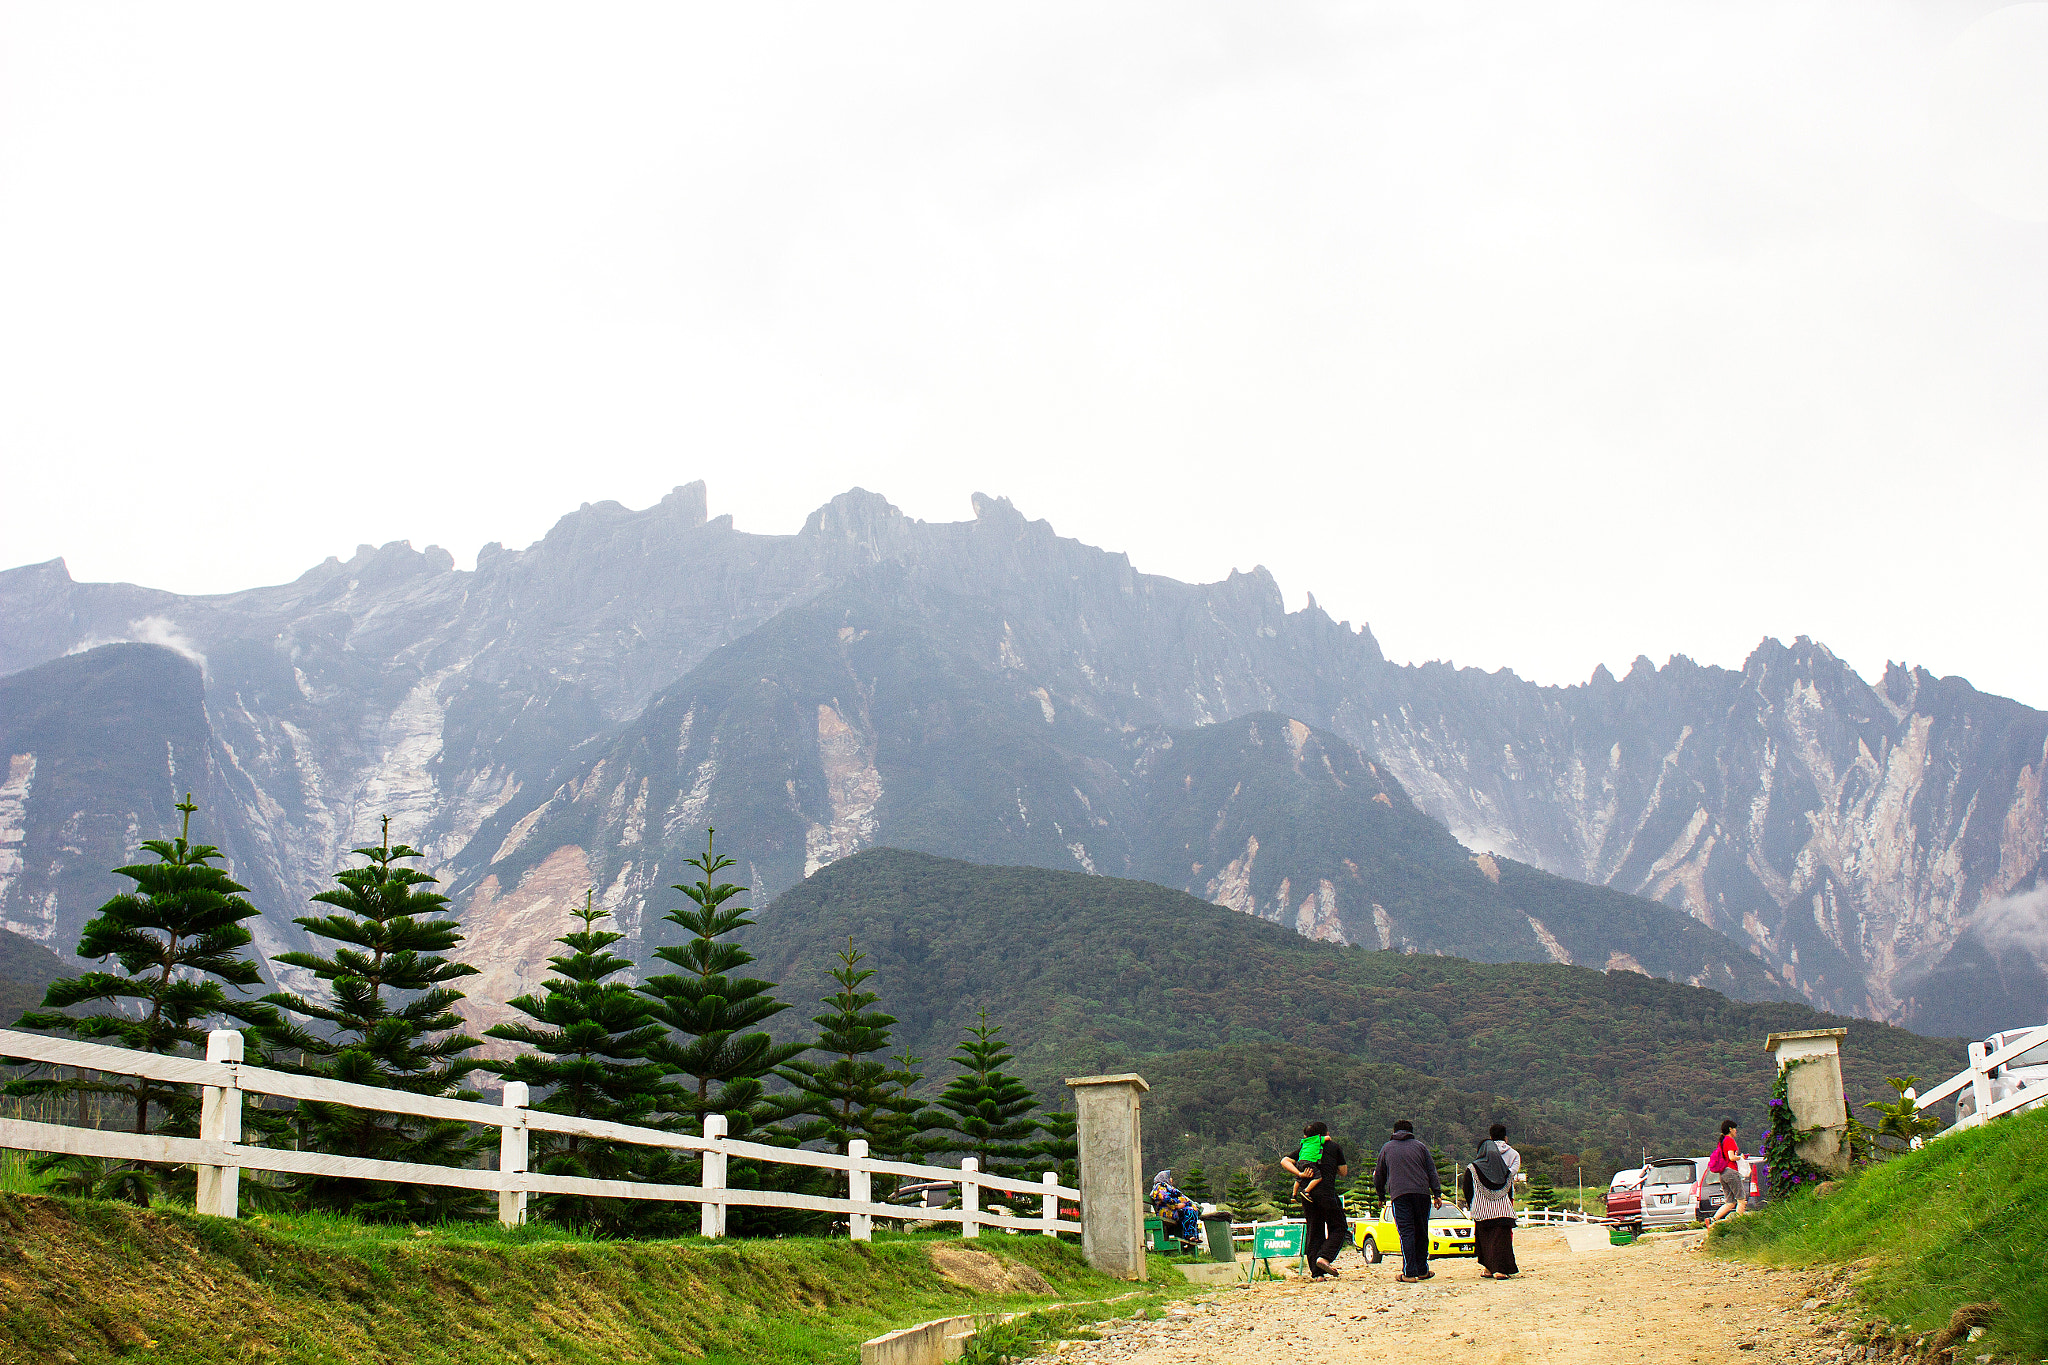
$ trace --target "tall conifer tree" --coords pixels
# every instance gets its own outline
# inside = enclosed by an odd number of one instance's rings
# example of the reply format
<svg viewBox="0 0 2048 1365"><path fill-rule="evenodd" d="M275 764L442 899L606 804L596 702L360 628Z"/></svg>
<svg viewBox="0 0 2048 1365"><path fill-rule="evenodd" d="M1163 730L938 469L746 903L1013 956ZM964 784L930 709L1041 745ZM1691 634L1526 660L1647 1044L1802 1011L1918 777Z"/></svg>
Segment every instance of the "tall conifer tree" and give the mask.
<svg viewBox="0 0 2048 1365"><path fill-rule="evenodd" d="M475 1098L460 1082L482 1064L467 1055L480 1041L460 1031L461 1019L453 1008L463 995L447 984L477 970L443 955L462 940L456 920L440 917L448 898L426 889L436 878L398 863L423 856L416 850L390 841L386 815L380 845L352 850L368 864L336 872L337 887L311 898L340 912L295 920L313 936L339 945L328 955L300 951L277 956L279 962L304 969L328 985L328 999L317 1002L286 991L266 997L268 1003L327 1026L317 1031L284 1021L266 1032L274 1047L298 1050L304 1071L341 1081L429 1095ZM463 1165L482 1149L485 1139L463 1123L373 1112L324 1102L300 1101L298 1115L302 1144L311 1151L422 1164ZM373 1219L440 1217L475 1204L475 1194L436 1187L309 1176L299 1187L317 1203Z"/></svg>
<svg viewBox="0 0 2048 1365"><path fill-rule="evenodd" d="M692 903L662 917L692 935L684 944L659 948L654 955L680 971L649 979L640 989L653 1002L652 1019L673 1032L649 1045L646 1056L679 1081L678 1111L700 1120L706 1113L725 1113L730 1135L738 1137L783 1112L764 1097L762 1079L809 1048L804 1044L777 1044L757 1026L789 1006L775 999L773 982L731 975L755 959L737 943L719 941L753 922L746 907L727 904L748 888L713 880L736 860L715 853L715 830L708 830L705 855L686 861L702 874L697 882L675 885Z"/></svg>
<svg viewBox="0 0 2048 1365"><path fill-rule="evenodd" d="M543 981L542 995L524 995L507 1002L531 1020L495 1025L485 1035L532 1048L510 1061L483 1064L504 1079L530 1085L533 1110L647 1127L670 1094L661 1067L642 1058L646 1048L664 1035L652 1018L652 1004L629 984L605 980L633 965L608 949L625 935L594 928L609 912L595 909L593 893L586 893L586 905L569 913L582 926L557 940L567 951L548 960L558 975ZM543 1173L605 1179L643 1179L648 1162L663 1155L651 1149L586 1138L535 1134L530 1166ZM618 1233L643 1222L619 1202L572 1195L545 1195L539 1201L541 1212L553 1221Z"/></svg>
<svg viewBox="0 0 2048 1365"><path fill-rule="evenodd" d="M875 971L859 966L866 956L857 950L850 935L846 950L837 955L840 966L828 974L839 990L821 999L830 1009L812 1020L821 1030L811 1049L828 1060L789 1062L777 1074L797 1090L790 1111L812 1116L797 1130L804 1141L825 1141L843 1156L853 1138L868 1140L871 1150L890 1139L897 1125L923 1107L901 1090L888 1063L873 1058L889 1046L895 1017L874 1008L881 997L864 987Z"/></svg>
<svg viewBox="0 0 2048 1365"><path fill-rule="evenodd" d="M1191 1165L1181 1183L1180 1187L1185 1194L1199 1205L1211 1201L1211 1193L1202 1162L1198 1158Z"/></svg>
<svg viewBox="0 0 2048 1365"><path fill-rule="evenodd" d="M76 952L81 958L116 959L122 972L97 971L51 983L40 1011L25 1014L14 1027L68 1031L85 1040L161 1054L203 1050L210 1021L230 1018L251 1026L276 1023L275 1010L262 1002L229 998L221 983L247 988L261 982L257 964L243 954L253 937L242 922L260 914L225 870L211 864L221 855L216 847L190 842L191 817L198 808L189 795L175 806L183 818L177 839L145 841L140 847L158 860L114 869L136 886L108 900L85 926ZM6 1087L11 1095L66 1093L117 1096L133 1103L133 1132L195 1133L199 1100L193 1088L140 1078L28 1077ZM115 1183L130 1194L148 1189L146 1180ZM60 1013L84 1004L104 1007L87 1014Z"/></svg>
<svg viewBox="0 0 2048 1365"><path fill-rule="evenodd" d="M1047 1111L1040 1121L1043 1137L1034 1145L1042 1168L1055 1171L1061 1184L1078 1188L1078 1157L1077 1112L1070 1110ZM1187 1184L1182 1186L1183 1191L1200 1202L1208 1197L1205 1179L1202 1194L1197 1194ZM1191 1181L1201 1176L1199 1162L1190 1174Z"/></svg>
<svg viewBox="0 0 2048 1365"><path fill-rule="evenodd" d="M1029 1088L1002 1070L1012 1054L999 1036L1002 1027L989 1024L987 1011L983 1008L952 1059L961 1070L940 1096L938 1106L949 1114L945 1147L977 1157L980 1170L1011 1176L1028 1174L1029 1159L1034 1153L1033 1137L1041 1126L1029 1116L1039 1107Z"/></svg>
<svg viewBox="0 0 2048 1365"><path fill-rule="evenodd" d="M1251 1166L1242 1166L1231 1173L1224 1196L1223 1205L1237 1222L1256 1221L1266 1210L1266 1202Z"/></svg>

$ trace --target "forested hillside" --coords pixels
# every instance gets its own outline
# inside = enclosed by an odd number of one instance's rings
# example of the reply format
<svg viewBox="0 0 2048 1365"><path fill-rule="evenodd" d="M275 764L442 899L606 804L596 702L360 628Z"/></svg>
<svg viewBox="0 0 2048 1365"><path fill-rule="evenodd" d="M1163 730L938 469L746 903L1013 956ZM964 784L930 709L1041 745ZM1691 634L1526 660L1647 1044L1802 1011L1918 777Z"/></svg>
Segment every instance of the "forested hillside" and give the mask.
<svg viewBox="0 0 2048 1365"><path fill-rule="evenodd" d="M1762 1043L1772 1030L1846 1026L1845 1071L1852 1103L1886 1094L1886 1074L1949 1075L1963 1045L1780 1002L1751 1003L1625 971L1526 963L1494 964L1312 942L1287 929L1150 883L1027 868L993 868L896 850L876 850L834 863L776 900L748 935L762 974L798 1005L780 1018L792 1037L823 988L827 956L852 936L878 969L872 985L900 1020L899 1045L939 1063L977 1008L1004 1023L1025 1079L1057 1103L1063 1076L1134 1069L1159 1086L1148 1105L1147 1160L1160 1165L1214 1152L1270 1154L1307 1116L1341 1117L1361 1144L1403 1114L1437 1126L1431 1140L1460 1151L1494 1114L1509 1116L1547 1147L1574 1152L1602 1171L1637 1159L1642 1150L1704 1149L1724 1114L1760 1133L1773 1072Z"/></svg>

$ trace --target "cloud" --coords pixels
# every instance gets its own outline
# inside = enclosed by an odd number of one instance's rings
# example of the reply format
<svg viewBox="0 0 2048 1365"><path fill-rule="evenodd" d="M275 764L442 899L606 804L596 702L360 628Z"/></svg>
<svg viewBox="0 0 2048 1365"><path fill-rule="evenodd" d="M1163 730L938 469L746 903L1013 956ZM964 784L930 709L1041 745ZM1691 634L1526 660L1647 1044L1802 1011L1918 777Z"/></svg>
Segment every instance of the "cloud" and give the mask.
<svg viewBox="0 0 2048 1365"><path fill-rule="evenodd" d="M2016 949L2026 952L2038 962L2048 962L2048 884L2030 890L1983 902L1970 916L1967 926L1994 952Z"/></svg>
<svg viewBox="0 0 2048 1365"><path fill-rule="evenodd" d="M205 670L207 663L206 657L193 640L180 629L175 622L165 616L153 615L131 621L128 625L128 633L120 635L90 635L71 647L66 654L77 654L108 644L132 642L158 645L172 650Z"/></svg>

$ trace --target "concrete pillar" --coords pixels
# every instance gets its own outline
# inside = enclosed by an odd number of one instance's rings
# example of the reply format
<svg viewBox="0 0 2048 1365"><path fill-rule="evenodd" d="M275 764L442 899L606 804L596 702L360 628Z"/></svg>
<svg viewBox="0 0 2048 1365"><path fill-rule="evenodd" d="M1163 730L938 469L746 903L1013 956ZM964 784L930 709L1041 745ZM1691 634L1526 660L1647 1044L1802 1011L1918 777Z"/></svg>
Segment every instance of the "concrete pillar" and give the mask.
<svg viewBox="0 0 2048 1365"><path fill-rule="evenodd" d="M1841 1028L1772 1033L1765 1043L1781 1071L1796 1062L1787 1080L1787 1102L1795 1130L1818 1130L1800 1141L1797 1154L1814 1166L1837 1175L1849 1170L1848 1118L1840 1060L1840 1046L1848 1030Z"/></svg>
<svg viewBox="0 0 2048 1365"><path fill-rule="evenodd" d="M1076 1099L1083 1256L1099 1271L1126 1280L1144 1280L1147 1274L1144 1229L1146 1186L1142 1162L1139 1096L1150 1088L1140 1075L1127 1073L1066 1079Z"/></svg>

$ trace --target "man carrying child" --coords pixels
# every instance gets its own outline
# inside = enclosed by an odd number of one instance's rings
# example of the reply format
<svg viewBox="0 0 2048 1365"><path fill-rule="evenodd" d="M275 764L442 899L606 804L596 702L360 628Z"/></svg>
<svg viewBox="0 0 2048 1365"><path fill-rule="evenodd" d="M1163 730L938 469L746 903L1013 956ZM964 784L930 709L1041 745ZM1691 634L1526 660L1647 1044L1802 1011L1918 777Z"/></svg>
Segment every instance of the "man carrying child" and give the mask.
<svg viewBox="0 0 2048 1365"><path fill-rule="evenodd" d="M1295 1195L1302 1200L1305 1225L1303 1251L1315 1280L1337 1277L1333 1263L1348 1239L1348 1235L1339 1182L1349 1172L1342 1146L1329 1137L1327 1125L1319 1121L1305 1126L1302 1142L1293 1153L1281 1159L1281 1166L1296 1178Z"/></svg>

